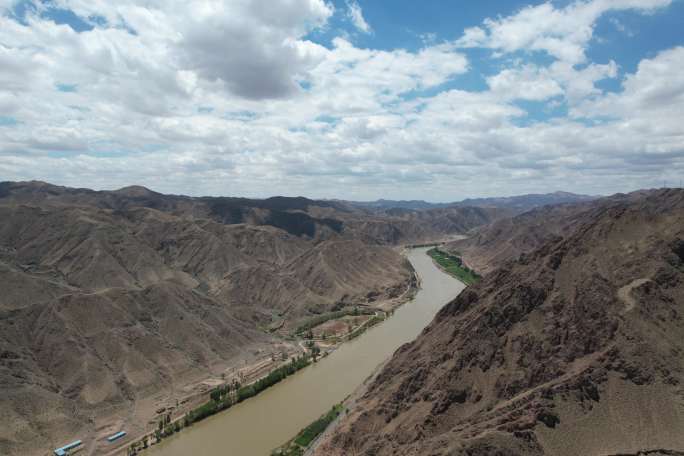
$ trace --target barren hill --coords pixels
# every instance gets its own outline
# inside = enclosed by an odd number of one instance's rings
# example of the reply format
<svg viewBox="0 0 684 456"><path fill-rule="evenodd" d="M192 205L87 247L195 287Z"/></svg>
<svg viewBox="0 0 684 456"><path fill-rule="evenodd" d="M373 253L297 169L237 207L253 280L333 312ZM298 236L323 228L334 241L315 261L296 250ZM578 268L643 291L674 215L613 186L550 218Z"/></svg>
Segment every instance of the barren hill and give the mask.
<svg viewBox="0 0 684 456"><path fill-rule="evenodd" d="M574 221L575 228L495 270L443 308L417 340L400 348L317 454L414 455L555 455L678 454L684 450L684 241L684 190L662 190L633 195L591 208Z"/></svg>
<svg viewBox="0 0 684 456"><path fill-rule="evenodd" d="M275 197L264 199L254 199L231 197L192 197L177 195L164 195L139 186L133 186L113 191L98 191L57 186L42 182L0 182L0 203L6 205L33 205L57 207L87 207L113 211L123 211L139 208L148 208L176 216L211 220L223 224L244 224L256 226L269 226L281 229L292 235L314 241L333 239L361 240L367 243L386 245L393 245L431 241L466 232L472 229L511 214L509 210L494 208L464 207L437 208L424 211L408 210L375 211L357 207L347 202L314 200L301 197Z"/></svg>
<svg viewBox="0 0 684 456"><path fill-rule="evenodd" d="M627 194L619 194L597 199L570 194L576 198L556 204L543 205L513 216L500 217L489 223L478 226L470 230L467 238L449 242L444 248L462 257L472 267L483 275L508 261L517 259L522 255L533 251L548 242L559 239L571 233L581 223L588 212L594 209L613 204L639 200L648 192L643 190ZM532 197L557 195L561 198L568 194L559 192L548 195L526 195Z"/></svg>
<svg viewBox="0 0 684 456"><path fill-rule="evenodd" d="M357 239L361 239L368 243L376 243L384 245L389 245L419 243L447 239L454 235L463 235L474 228L486 225L503 217L510 215L509 211L492 208L462 207L450 207L423 210L391 209L375 212L363 217L350 217L345 220L342 236Z"/></svg>
<svg viewBox="0 0 684 456"><path fill-rule="evenodd" d="M506 209L519 213L527 211L535 208L552 205L572 203L585 202L597 199L595 196L584 195L560 191L543 194L531 194L503 197L480 198L466 199L455 204L461 206L488 207L492 207Z"/></svg>
<svg viewBox="0 0 684 456"><path fill-rule="evenodd" d="M558 239L571 232L582 219L582 214L601 204L605 204L605 199L589 202L553 205L537 208L512 217L504 217L493 222L476 228L469 234L468 238L451 242L446 245L445 249L463 257L467 264L483 275L508 261L517 259L520 255L530 252L553 240Z"/></svg>
<svg viewBox="0 0 684 456"><path fill-rule="evenodd" d="M529 194L505 197L471 198L455 202L443 203L432 203L421 200L389 200L381 199L374 201L352 201L347 204L357 207L381 211L394 209L415 210L438 209L449 208L457 206L462 207L495 208L508 210L514 213L519 213L543 206L592 200L596 198L591 196L558 191L552 193L538 194Z"/></svg>
<svg viewBox="0 0 684 456"><path fill-rule="evenodd" d="M122 425L132 432L146 428L160 404L171 404L190 393L184 389L257 354L288 349L288 345L264 329L276 324L285 331L300 320L347 305L386 299L403 293L411 280L411 271L403 257L392 248L356 239L357 231L343 229L349 209L300 198L273 198L266 200L195 198L160 194L141 187L128 187L112 193L34 183L0 183L0 384L1 454L31 454L58 446L71 436L98 436ZM364 214L357 213L354 220L363 220Z"/></svg>

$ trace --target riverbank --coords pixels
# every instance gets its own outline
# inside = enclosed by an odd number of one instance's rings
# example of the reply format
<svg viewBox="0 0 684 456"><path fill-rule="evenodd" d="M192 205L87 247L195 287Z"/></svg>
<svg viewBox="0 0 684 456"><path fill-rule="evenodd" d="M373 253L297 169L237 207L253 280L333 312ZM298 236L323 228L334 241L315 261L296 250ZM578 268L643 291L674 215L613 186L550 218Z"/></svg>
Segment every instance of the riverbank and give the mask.
<svg viewBox="0 0 684 456"><path fill-rule="evenodd" d="M339 418L344 411L344 406L341 404L336 404L327 412L315 421L302 430L291 440L284 445L274 450L270 456L303 456L305 451L310 447L311 443L317 439L329 426L333 422Z"/></svg>
<svg viewBox="0 0 684 456"><path fill-rule="evenodd" d="M387 358L373 370L373 371L340 405L343 411L326 428L323 432L322 432L313 440L302 454L302 456L315 456L317 449L324 444L327 440L331 438L337 428L340 424L342 419L350 413L354 412L356 407L357 401L367 392L368 388L383 369L391 358ZM423 246L426 255L432 259L432 264L442 273L460 281L464 286L468 284L439 263L430 252L438 249L438 245L443 245L443 243L437 243L433 244L427 244Z"/></svg>
<svg viewBox="0 0 684 456"><path fill-rule="evenodd" d="M290 442L273 452L272 455L295 456L313 456L317 448L328 438L332 435L343 417L350 411L354 409L358 399L363 396L372 382L385 366L388 360L384 360L373 372L355 391L340 404L339 404L341 411L309 444L301 453L297 453L277 452L280 450L287 448ZM462 263L454 261L452 255L446 254L438 249L439 244L424 244L419 247L425 247L429 248L426 253L441 270L461 281L467 285L479 279L479 277L471 271L464 267ZM454 265L460 269L467 269L459 274L453 273ZM443 253L447 260L446 264L443 265L444 261L440 262ZM472 280L462 280L462 276Z"/></svg>
<svg viewBox="0 0 684 456"><path fill-rule="evenodd" d="M201 390L166 409L158 409L156 418L148 423L148 430L143 433L129 432L128 438L103 454L116 455L120 454L135 455L148 451L170 437L186 429L194 420L187 423L188 414L198 414L203 419L229 409L236 404L243 401L246 397L226 403L212 405L210 399L213 391L223 388L228 388L235 383L240 384L243 390L254 387L280 369L286 368L292 360L300 357L321 358L326 357L346 343L356 338L374 326L390 317L394 311L413 298L419 287L419 279L413 270L412 275L402 293L393 298L374 302L358 307L359 313L364 312L369 317L345 334L331 338L324 336L306 338L290 336L277 342L274 346L287 347L287 350L272 350L269 355L265 349L263 357L241 367L226 368L220 377L212 376L199 383ZM259 389L254 396L263 390ZM353 310L348 311L353 315Z"/></svg>
<svg viewBox="0 0 684 456"><path fill-rule="evenodd" d="M393 316L382 323L369 329L361 336L341 344L332 353L298 373L285 379L254 397L232 407L227 411L215 415L147 450L150 455L177 456L193 453L205 456L236 454L247 456L267 456L272 450L290 439L356 390L370 374L402 344L411 340L429 323L439 309L463 289L463 285L439 270L425 253L426 249L408 251L407 256L414 266L422 286L412 301L397 308Z"/></svg>
<svg viewBox="0 0 684 456"><path fill-rule="evenodd" d="M428 254L442 270L468 285L470 285L478 281L481 277L478 273L466 266L462 259L460 257L441 250L437 246L427 251Z"/></svg>
<svg viewBox="0 0 684 456"><path fill-rule="evenodd" d="M349 413L349 411L354 409L358 400L365 394L369 386L375 379L385 366L389 360L388 358L376 367L376 368L341 404L343 411L336 419L329 424L323 432L318 435L316 439L311 442L306 450L303 454L303 456L313 456L316 450L326 439L330 438L339 424L341 419Z"/></svg>

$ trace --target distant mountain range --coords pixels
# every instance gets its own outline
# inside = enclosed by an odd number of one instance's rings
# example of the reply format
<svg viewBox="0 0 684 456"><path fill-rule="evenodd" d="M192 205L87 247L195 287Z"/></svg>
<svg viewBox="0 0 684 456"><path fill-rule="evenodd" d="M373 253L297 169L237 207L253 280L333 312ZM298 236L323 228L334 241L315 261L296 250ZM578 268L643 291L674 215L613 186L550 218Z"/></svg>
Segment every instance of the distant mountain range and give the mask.
<svg viewBox="0 0 684 456"><path fill-rule="evenodd" d="M506 197L474 198L447 203L433 203L422 200L393 200L381 199L374 201L363 202L349 201L350 205L360 208L384 210L391 209L425 210L458 206L459 207L476 207L509 209L519 213L542 206L585 201L589 201L599 197L558 191L553 193L539 194L529 194Z"/></svg>
<svg viewBox="0 0 684 456"><path fill-rule="evenodd" d="M453 205L453 203L433 203L422 200L395 200L379 199L374 201L349 201L348 203L356 207L374 209L397 209L422 210L447 207Z"/></svg>

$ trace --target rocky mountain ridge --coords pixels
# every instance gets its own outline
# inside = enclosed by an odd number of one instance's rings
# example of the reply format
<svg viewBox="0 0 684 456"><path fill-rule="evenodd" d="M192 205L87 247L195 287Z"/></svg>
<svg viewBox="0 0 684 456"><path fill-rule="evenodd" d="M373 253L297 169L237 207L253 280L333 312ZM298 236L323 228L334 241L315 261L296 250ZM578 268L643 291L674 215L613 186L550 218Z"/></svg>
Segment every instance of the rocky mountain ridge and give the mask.
<svg viewBox="0 0 684 456"><path fill-rule="evenodd" d="M478 284L470 287L444 308L415 341L400 348L328 440L323 442L316 454L419 455L483 455L557 456L627 454L675 454L684 450L684 388L684 190L657 190L608 201L586 210L573 222L574 228L492 271Z"/></svg>
<svg viewBox="0 0 684 456"><path fill-rule="evenodd" d="M416 210L440 209L454 207L466 207L495 208L508 210L512 213L519 213L543 206L594 200L599 197L558 191L553 193L539 194L529 194L504 197L470 198L459 201L440 203L434 203L421 200L392 200L380 199L373 201L349 201L345 203L355 207L378 211L395 209Z"/></svg>
<svg viewBox="0 0 684 456"><path fill-rule="evenodd" d="M89 207L102 210L121 211L134 208L148 208L176 216L212 220L226 225L243 224L258 226L270 226L281 229L292 235L315 241L321 241L335 238L361 240L367 243L385 245L395 245L424 242L464 233L471 229L508 215L507 211L496 208L458 207L442 208L420 211L397 209L377 212L364 209L342 201L313 200L302 197L273 197L265 199L255 199L231 197L192 197L177 195L164 195L139 186L134 186L112 191L98 191L57 186L41 182L1 182L0 187L0 202L7 205L34 205L59 207L68 206Z"/></svg>

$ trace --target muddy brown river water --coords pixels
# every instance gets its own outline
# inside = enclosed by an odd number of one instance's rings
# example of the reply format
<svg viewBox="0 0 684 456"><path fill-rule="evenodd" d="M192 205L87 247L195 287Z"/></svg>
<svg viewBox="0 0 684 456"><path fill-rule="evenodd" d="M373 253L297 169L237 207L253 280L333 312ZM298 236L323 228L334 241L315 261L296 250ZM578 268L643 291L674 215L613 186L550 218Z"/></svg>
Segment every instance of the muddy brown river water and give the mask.
<svg viewBox="0 0 684 456"><path fill-rule="evenodd" d="M299 431L349 395L385 360L401 345L414 339L431 320L439 309L458 294L464 288L463 284L437 268L426 254L427 248L420 248L409 251L407 256L421 279L421 287L414 299L398 309L392 317L350 342L344 344L330 355L250 399L195 425L151 448L144 454L159 456L268 456L272 450L296 435Z"/></svg>

